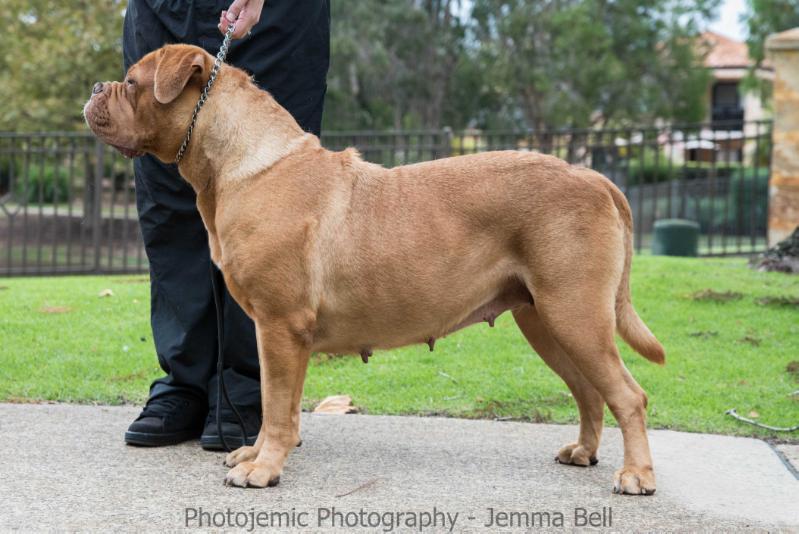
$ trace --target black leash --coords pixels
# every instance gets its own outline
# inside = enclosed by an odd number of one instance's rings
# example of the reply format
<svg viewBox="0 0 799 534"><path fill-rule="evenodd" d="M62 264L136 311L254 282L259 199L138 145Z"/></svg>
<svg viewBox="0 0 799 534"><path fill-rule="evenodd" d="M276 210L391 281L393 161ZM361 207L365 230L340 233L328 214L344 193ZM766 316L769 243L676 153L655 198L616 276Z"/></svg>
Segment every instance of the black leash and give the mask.
<svg viewBox="0 0 799 534"><path fill-rule="evenodd" d="M232 403L224 381L224 355L223 332L223 311L222 290L224 283L222 272L210 260L209 264L216 315L218 350L217 371L216 425L223 448L229 453L233 450L226 442L222 428L221 416L222 398L223 394L226 402L236 416L241 432L241 446L245 446L247 437L246 429L244 421L236 406Z"/></svg>
<svg viewBox="0 0 799 534"><path fill-rule="evenodd" d="M241 446L245 446L247 438L246 428L242 416L231 400L224 381L224 363L223 312L222 289L224 285L224 281L221 271L214 265L213 261L209 261L212 288L216 314L217 336L218 350L217 371L216 426L223 448L229 453L233 450L227 443L222 429L221 412L223 395L227 404L235 415L241 430ZM234 29L234 24L229 24L221 47L217 55L207 83L194 109L191 122L186 135L175 159L176 165L180 162L188 146L199 111L208 98L208 94L226 57Z"/></svg>

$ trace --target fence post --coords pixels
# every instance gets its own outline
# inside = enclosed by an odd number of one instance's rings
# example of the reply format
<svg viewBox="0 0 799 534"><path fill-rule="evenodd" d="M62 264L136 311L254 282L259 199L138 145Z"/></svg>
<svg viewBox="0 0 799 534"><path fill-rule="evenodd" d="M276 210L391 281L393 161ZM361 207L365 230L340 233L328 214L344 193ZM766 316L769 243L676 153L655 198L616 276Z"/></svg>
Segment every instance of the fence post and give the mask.
<svg viewBox="0 0 799 534"><path fill-rule="evenodd" d="M441 154L437 157L448 157L452 155L453 131L451 127L447 126L442 129L441 135L443 140L443 144Z"/></svg>
<svg viewBox="0 0 799 534"><path fill-rule="evenodd" d="M769 204L768 241L770 246L787 237L799 223L799 27L769 36L766 42L766 47L775 70L773 105L774 120L773 127L773 148L769 184Z"/></svg>
<svg viewBox="0 0 799 534"><path fill-rule="evenodd" d="M99 139L95 139L95 168L93 180L91 215L92 238L94 253L93 268L94 272L100 273L101 263L102 208L101 203L102 185L102 181L104 174L104 161L105 149L104 145Z"/></svg>

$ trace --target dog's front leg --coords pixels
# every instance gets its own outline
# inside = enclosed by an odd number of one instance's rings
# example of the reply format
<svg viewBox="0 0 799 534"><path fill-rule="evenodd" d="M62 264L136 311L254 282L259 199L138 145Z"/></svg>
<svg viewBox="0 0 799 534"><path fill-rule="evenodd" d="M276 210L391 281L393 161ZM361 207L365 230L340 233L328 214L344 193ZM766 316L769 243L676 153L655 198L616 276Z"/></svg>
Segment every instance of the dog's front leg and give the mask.
<svg viewBox="0 0 799 534"><path fill-rule="evenodd" d="M251 446L243 446L229 453L226 457L224 463L227 466L232 468L241 463L254 460L257 456L263 445L266 439L266 433L262 425L255 443ZM299 378L295 384L294 399L295 413L297 429L297 437L295 445L298 448L302 443L299 431L302 407L302 398L305 376L307 369L307 364L299 368Z"/></svg>
<svg viewBox="0 0 799 534"><path fill-rule="evenodd" d="M262 487L277 485L288 454L299 442L300 413L297 408L310 355L309 349L291 328L276 321L271 321L267 324L256 324L261 372L261 388L263 421L257 442L253 448L243 448L233 452L227 459L231 462L244 456L251 456L257 452L254 461L242 461L228 472L225 481L227 485Z"/></svg>

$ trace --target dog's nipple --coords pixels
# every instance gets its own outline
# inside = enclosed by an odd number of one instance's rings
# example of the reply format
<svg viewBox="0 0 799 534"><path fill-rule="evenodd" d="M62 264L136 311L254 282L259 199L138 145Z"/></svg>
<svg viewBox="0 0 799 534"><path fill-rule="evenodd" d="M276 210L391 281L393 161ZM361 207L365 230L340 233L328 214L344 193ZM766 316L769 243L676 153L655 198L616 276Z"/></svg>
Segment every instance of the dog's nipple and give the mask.
<svg viewBox="0 0 799 534"><path fill-rule="evenodd" d="M363 348L360 353L361 357L362 360L364 364L368 363L368 359L372 356L372 350L368 348Z"/></svg>
<svg viewBox="0 0 799 534"><path fill-rule="evenodd" d="M488 323L490 325L488 326L493 328L494 326L496 316L492 314L489 314L485 319Z"/></svg>
<svg viewBox="0 0 799 534"><path fill-rule="evenodd" d="M430 352L434 351L434 348L436 340L434 337L430 337L427 341L428 347L429 345L429 350Z"/></svg>

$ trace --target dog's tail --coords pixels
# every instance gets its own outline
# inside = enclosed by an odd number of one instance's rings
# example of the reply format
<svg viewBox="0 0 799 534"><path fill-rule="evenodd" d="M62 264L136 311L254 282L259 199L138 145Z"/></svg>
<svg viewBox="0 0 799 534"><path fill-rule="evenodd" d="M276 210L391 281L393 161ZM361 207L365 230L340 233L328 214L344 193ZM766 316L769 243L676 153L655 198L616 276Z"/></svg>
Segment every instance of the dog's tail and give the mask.
<svg viewBox="0 0 799 534"><path fill-rule="evenodd" d="M631 211L626 198L618 188L608 181L609 189L616 207L620 215L624 231L624 265L621 280L617 291L615 304L617 329L621 337L637 352L649 360L661 365L665 364L665 351L663 347L636 312L631 301L630 283L629 283L633 250L633 224Z"/></svg>

